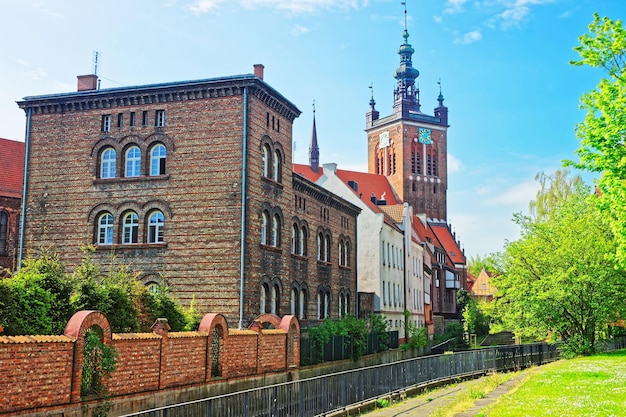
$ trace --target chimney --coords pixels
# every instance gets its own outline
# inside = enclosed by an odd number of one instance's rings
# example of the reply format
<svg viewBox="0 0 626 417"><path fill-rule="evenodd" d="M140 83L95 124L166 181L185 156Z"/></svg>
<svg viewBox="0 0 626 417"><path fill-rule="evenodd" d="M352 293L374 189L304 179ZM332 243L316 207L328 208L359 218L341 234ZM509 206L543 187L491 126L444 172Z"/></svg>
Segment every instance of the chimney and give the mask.
<svg viewBox="0 0 626 417"><path fill-rule="evenodd" d="M372 203L377 204L377 200L375 192L374 194L373 192L370 198L371 202L374 202Z"/></svg>
<svg viewBox="0 0 626 417"><path fill-rule="evenodd" d="M86 91L97 90L98 75L94 74L86 75L77 76L78 82L78 91Z"/></svg>
<svg viewBox="0 0 626 417"><path fill-rule="evenodd" d="M254 67L254 75L262 80L263 80L264 72L264 65L262 64L255 64Z"/></svg>

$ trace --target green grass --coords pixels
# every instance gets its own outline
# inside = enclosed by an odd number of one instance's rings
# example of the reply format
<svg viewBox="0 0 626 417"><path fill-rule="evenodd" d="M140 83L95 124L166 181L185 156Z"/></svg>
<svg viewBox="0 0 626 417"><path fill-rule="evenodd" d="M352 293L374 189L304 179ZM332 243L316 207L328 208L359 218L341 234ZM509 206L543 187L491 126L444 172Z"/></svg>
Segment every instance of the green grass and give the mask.
<svg viewBox="0 0 626 417"><path fill-rule="evenodd" d="M626 416L626 349L618 352L558 361L544 366L531 369L527 378L516 388L496 401L481 412L478 416L517 417L552 416L583 417L596 416L609 417Z"/></svg>

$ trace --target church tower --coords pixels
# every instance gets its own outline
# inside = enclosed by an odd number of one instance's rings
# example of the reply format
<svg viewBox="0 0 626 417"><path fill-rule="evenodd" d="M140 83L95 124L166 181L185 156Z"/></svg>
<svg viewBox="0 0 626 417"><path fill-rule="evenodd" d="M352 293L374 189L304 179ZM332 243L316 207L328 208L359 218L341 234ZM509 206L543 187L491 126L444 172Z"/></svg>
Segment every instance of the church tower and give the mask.
<svg viewBox="0 0 626 417"><path fill-rule="evenodd" d="M437 106L434 110L434 115L422 114L418 87L415 82L420 73L412 64L413 48L408 42L409 35L406 24L406 7L403 37L404 43L399 47L400 63L394 74L397 84L394 93L393 114L380 118L372 94L369 110L366 114L366 131L368 139L368 172L386 176L401 200L412 205L415 213L425 213L429 219L447 220L447 144L448 110L443 103L444 99L440 89Z"/></svg>

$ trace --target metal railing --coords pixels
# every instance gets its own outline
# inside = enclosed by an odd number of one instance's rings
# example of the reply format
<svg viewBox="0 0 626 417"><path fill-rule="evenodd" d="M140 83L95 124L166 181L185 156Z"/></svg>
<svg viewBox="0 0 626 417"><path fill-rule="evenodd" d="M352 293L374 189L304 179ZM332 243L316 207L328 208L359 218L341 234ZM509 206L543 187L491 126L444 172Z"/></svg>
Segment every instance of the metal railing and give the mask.
<svg viewBox="0 0 626 417"><path fill-rule="evenodd" d="M154 409L125 415L128 417L207 417L312 416L321 415L355 404L432 381L483 373L495 370L508 370L524 368L531 365L538 365L558 359L559 353L556 345L536 344L504 346L449 354L419 357L388 364L374 366L336 373L248 390Z"/></svg>

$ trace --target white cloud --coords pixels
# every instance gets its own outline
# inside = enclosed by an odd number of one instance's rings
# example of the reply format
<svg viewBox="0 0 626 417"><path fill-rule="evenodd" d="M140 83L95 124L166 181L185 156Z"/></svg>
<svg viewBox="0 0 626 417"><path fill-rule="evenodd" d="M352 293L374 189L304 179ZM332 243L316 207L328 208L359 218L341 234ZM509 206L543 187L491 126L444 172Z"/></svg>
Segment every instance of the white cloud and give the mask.
<svg viewBox="0 0 626 417"><path fill-rule="evenodd" d="M291 29L291 33L296 36L299 36L307 33L310 31L309 28L297 24Z"/></svg>
<svg viewBox="0 0 626 417"><path fill-rule="evenodd" d="M489 203L501 205L517 206L521 208L526 208L531 200L534 200L539 189L539 184L534 179L519 183L502 191L501 194L495 196L489 199Z"/></svg>
<svg viewBox="0 0 626 417"><path fill-rule="evenodd" d="M220 4L224 3L225 0L196 0L192 3L187 5L187 8L193 13L197 15L202 14L209 13L218 10Z"/></svg>
<svg viewBox="0 0 626 417"><path fill-rule="evenodd" d="M15 58L15 62L20 65L26 67L30 66L30 63L26 60L21 58L17 58L16 60Z"/></svg>
<svg viewBox="0 0 626 417"><path fill-rule="evenodd" d="M463 169L463 165L461 161L452 155L452 154L448 153L447 158L447 164L448 172L450 173L454 173L459 172Z"/></svg>
<svg viewBox="0 0 626 417"><path fill-rule="evenodd" d="M443 18L440 16L433 16L433 20L437 23L441 23L443 22Z"/></svg>
<svg viewBox="0 0 626 417"><path fill-rule="evenodd" d="M482 34L480 30L475 30L466 33L459 37L457 37L454 41L455 44L461 44L465 45L473 43L478 41L482 39Z"/></svg>
<svg viewBox="0 0 626 417"><path fill-rule="evenodd" d="M41 68L37 68L26 72L24 74L28 79L36 81L41 80L47 77L47 72Z"/></svg>
<svg viewBox="0 0 626 417"><path fill-rule="evenodd" d="M445 7L443 12L447 14L453 14L461 12L464 4L468 1L466 0L447 0Z"/></svg>
<svg viewBox="0 0 626 417"><path fill-rule="evenodd" d="M517 26L523 21L526 16L530 14L532 6L542 5L551 3L555 0L504 0L503 3L505 10L498 14L497 17L501 23L501 27L504 29Z"/></svg>

